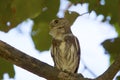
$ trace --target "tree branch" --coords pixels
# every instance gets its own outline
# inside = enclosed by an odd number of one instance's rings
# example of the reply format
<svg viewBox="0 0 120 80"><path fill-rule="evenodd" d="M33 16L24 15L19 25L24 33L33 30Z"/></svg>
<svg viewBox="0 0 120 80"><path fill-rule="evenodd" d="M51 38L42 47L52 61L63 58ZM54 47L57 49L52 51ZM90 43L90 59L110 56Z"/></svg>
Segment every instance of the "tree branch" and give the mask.
<svg viewBox="0 0 120 80"><path fill-rule="evenodd" d="M120 54L119 54L116 59L110 67L101 75L97 78L95 79L100 80L113 80L114 77L120 69Z"/></svg>
<svg viewBox="0 0 120 80"><path fill-rule="evenodd" d="M41 77L43 77L49 80L59 80L59 73L61 73L61 71L57 70L59 69L54 68L51 66L32 57L28 55L27 55L24 53L11 46L0 40L0 57L8 61L9 62L10 62L16 65L29 71ZM83 76L82 79L80 76L81 80L84 80Z"/></svg>
<svg viewBox="0 0 120 80"><path fill-rule="evenodd" d="M24 53L5 43L1 41L0 42L0 57L3 58L8 61L16 65L29 71L39 76L44 77L47 79L57 80L57 77L56 77L58 74L58 70L57 69L53 69L53 67L36 59L28 55L27 55ZM55 73L57 74L54 74Z"/></svg>
<svg viewBox="0 0 120 80"><path fill-rule="evenodd" d="M113 64L109 67L107 71L97 78L95 79L91 79L85 78L81 75L83 74L69 74L61 71L49 65L34 58L28 55L27 55L24 53L11 46L0 40L0 57L16 65L29 71L41 77L43 77L49 80L112 80L115 75L120 69L120 54ZM61 73L64 74L65 74L65 75L61 77Z"/></svg>

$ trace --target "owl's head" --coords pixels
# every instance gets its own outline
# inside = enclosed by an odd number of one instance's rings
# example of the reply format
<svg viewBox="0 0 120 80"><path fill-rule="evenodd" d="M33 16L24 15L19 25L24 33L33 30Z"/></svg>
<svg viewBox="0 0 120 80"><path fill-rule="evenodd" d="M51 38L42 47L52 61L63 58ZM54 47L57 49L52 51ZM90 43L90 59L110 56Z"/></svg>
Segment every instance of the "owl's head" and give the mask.
<svg viewBox="0 0 120 80"><path fill-rule="evenodd" d="M70 24L68 20L64 18L61 18L53 20L50 22L50 27L53 28L55 27L60 28L66 28L70 27Z"/></svg>
<svg viewBox="0 0 120 80"><path fill-rule="evenodd" d="M70 28L70 24L68 20L64 18L60 18L58 19L52 20L50 23L50 30L49 34L53 37L59 36L70 33L71 32Z"/></svg>

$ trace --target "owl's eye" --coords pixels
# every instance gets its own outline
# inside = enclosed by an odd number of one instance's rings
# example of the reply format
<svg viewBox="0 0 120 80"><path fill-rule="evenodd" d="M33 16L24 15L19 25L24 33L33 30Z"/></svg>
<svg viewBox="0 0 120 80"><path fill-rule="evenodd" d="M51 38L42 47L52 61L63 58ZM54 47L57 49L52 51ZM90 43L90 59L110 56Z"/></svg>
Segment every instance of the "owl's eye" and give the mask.
<svg viewBox="0 0 120 80"><path fill-rule="evenodd" d="M56 23L57 23L60 21L58 20L53 21Z"/></svg>

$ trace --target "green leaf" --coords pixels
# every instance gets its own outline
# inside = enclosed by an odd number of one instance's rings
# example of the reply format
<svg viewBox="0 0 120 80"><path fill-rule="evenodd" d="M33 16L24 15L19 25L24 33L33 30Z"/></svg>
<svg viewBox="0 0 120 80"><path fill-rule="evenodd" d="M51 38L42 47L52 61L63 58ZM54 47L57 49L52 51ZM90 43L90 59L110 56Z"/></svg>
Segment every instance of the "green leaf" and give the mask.
<svg viewBox="0 0 120 80"><path fill-rule="evenodd" d="M69 20L69 21L72 26L73 23L79 15L78 13L74 12L70 12L66 11L65 14L65 16L64 17Z"/></svg>
<svg viewBox="0 0 120 80"><path fill-rule="evenodd" d="M44 5L44 0L28 0L30 1L24 0L1 0L0 3L0 30L7 32L7 31L16 26L20 23L28 18L34 18L38 16L41 12ZM9 23L11 24L7 25L8 21Z"/></svg>
<svg viewBox="0 0 120 80"><path fill-rule="evenodd" d="M46 22L42 22L39 24L35 24L32 32L32 38L37 49L41 51L48 50L50 47L51 42L51 38L48 33L49 31L48 25L50 25Z"/></svg>
<svg viewBox="0 0 120 80"><path fill-rule="evenodd" d="M7 31L11 28L13 27L9 26L9 27L6 25L8 21L11 21L9 20L13 17L10 16L12 16L11 5L13 1L11 0L1 0L0 3L0 30Z"/></svg>
<svg viewBox="0 0 120 80"><path fill-rule="evenodd" d="M81 3L85 3L91 1L89 0L69 0L70 2L74 4Z"/></svg>
<svg viewBox="0 0 120 80"><path fill-rule="evenodd" d="M111 57L111 62L113 62L118 54L120 54L120 38L118 38L120 37L116 38L113 40L114 39L110 40L107 40L102 43L102 44L106 50L107 50Z"/></svg>
<svg viewBox="0 0 120 80"><path fill-rule="evenodd" d="M34 18L38 16L41 12L44 5L44 0L28 0L30 1L24 0L14 0L14 2L13 2L11 7L14 11L14 15L19 18L24 18L22 19L30 18Z"/></svg>
<svg viewBox="0 0 120 80"><path fill-rule="evenodd" d="M115 24L113 23L117 23L115 22L119 23L120 26L120 15L119 17L120 11L120 4L119 0L105 0L105 4L103 6L100 2L100 1L97 0L93 2L91 1L89 4L89 11L90 11L94 10L98 15L101 14L103 14L105 16L105 21L106 20L108 19L106 17L109 16L111 17L110 23ZM114 4L113 5L113 3L114 3Z"/></svg>
<svg viewBox="0 0 120 80"><path fill-rule="evenodd" d="M117 32L119 37L120 37L120 27L118 23L115 23L114 26Z"/></svg>
<svg viewBox="0 0 120 80"><path fill-rule="evenodd" d="M61 3L57 0L45 0L45 6L42 13L37 17L33 19L34 21L34 25L32 31L32 35L31 33L32 37L32 38L34 42L36 48L41 51L48 50L50 47L51 42L51 38L49 34L49 22L57 17L58 16L56 16L59 9L59 4Z"/></svg>
<svg viewBox="0 0 120 80"><path fill-rule="evenodd" d="M13 66L13 64L9 63L6 61L0 58L0 80L4 79L3 78L3 74L6 73L8 73L11 78L13 78L15 74Z"/></svg>

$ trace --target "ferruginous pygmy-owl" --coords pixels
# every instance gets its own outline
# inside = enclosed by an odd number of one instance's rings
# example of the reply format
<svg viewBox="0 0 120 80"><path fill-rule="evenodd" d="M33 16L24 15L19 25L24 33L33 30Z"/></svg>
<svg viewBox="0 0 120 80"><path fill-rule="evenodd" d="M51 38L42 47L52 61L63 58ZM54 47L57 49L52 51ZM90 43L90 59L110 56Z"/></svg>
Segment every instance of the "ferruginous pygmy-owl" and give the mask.
<svg viewBox="0 0 120 80"><path fill-rule="evenodd" d="M50 30L49 34L51 35L53 39L52 38L51 53L54 63L54 66L60 70L71 73L76 73L78 69L79 65L80 57L80 49L78 40L73 34L71 31L70 26L71 28L71 26L68 20L64 18L60 18L58 19L52 20L50 24Z"/></svg>

